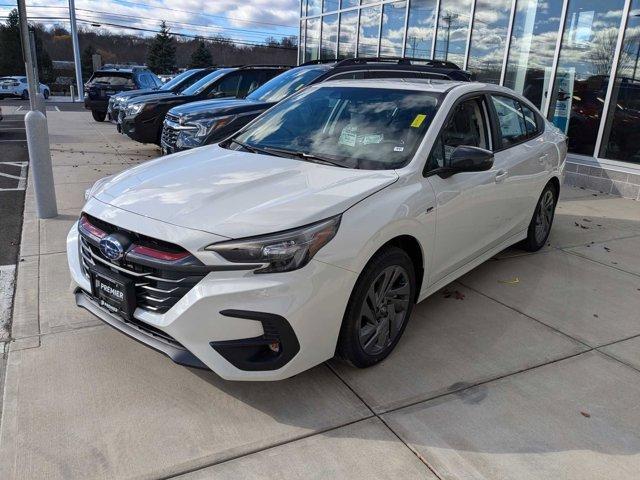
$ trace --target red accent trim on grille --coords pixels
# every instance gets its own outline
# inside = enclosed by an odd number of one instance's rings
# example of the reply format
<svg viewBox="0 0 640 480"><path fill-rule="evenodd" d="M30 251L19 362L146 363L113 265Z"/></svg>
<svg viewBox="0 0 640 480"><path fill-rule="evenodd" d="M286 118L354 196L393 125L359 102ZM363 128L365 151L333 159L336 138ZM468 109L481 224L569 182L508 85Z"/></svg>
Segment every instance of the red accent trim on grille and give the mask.
<svg viewBox="0 0 640 480"><path fill-rule="evenodd" d="M90 234L99 239L103 238L107 235L104 231L90 223L88 219L83 215L82 215L80 219L80 226L86 231Z"/></svg>
<svg viewBox="0 0 640 480"><path fill-rule="evenodd" d="M141 255L160 260L167 261L177 261L185 258L190 255L188 251L180 252L167 252L151 248L146 246L137 245L132 248L131 252L136 254Z"/></svg>

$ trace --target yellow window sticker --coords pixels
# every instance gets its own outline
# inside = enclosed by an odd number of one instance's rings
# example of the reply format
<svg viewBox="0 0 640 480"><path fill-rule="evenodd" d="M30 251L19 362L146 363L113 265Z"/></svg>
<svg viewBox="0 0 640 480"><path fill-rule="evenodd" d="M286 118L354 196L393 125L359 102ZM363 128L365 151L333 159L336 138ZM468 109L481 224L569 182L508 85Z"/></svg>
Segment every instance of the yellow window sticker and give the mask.
<svg viewBox="0 0 640 480"><path fill-rule="evenodd" d="M411 122L411 127L414 128L419 128L422 124L426 118L426 115L424 114L417 114L412 123Z"/></svg>

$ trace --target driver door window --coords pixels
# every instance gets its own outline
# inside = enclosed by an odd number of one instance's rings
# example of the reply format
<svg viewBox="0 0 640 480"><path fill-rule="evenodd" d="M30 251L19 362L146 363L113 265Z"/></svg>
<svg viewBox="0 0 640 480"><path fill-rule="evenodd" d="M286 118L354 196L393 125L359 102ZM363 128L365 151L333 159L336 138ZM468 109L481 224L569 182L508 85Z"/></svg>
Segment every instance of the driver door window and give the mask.
<svg viewBox="0 0 640 480"><path fill-rule="evenodd" d="M238 95L239 88L242 77L239 73L231 73L219 82L215 88L210 92L209 97L213 98L234 97Z"/></svg>
<svg viewBox="0 0 640 480"><path fill-rule="evenodd" d="M455 107L455 111L436 141L429 157L427 165L427 171L449 166L451 155L455 148L462 145L479 147L487 150L491 149L486 118L486 110L483 98L474 98L463 102Z"/></svg>

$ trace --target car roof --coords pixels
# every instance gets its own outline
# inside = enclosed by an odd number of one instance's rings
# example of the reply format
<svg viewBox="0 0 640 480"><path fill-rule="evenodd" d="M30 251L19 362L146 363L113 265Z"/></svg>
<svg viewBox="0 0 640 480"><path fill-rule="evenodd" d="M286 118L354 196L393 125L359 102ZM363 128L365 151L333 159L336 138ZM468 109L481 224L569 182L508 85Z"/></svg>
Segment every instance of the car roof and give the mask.
<svg viewBox="0 0 640 480"><path fill-rule="evenodd" d="M473 85L477 87L486 85L476 82L456 81L452 80L407 78L391 78L389 79L353 79L331 80L317 84L317 87L325 87L339 85L343 86L369 88L373 86L377 86L381 88L413 90L417 90L438 93L445 93L459 86L466 86Z"/></svg>

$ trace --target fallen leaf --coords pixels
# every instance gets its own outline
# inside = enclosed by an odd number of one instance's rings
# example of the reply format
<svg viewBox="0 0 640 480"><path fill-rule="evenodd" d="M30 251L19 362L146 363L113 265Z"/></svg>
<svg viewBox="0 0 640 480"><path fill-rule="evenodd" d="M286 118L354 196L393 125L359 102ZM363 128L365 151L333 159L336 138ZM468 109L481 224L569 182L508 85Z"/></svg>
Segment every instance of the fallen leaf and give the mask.
<svg viewBox="0 0 640 480"><path fill-rule="evenodd" d="M594 314L592 315L596 318L599 318L598 314Z"/></svg>
<svg viewBox="0 0 640 480"><path fill-rule="evenodd" d="M513 277L512 279L508 280L498 280L499 283L503 284L507 284L511 285L520 283L520 281L518 277Z"/></svg>
<svg viewBox="0 0 640 480"><path fill-rule="evenodd" d="M589 418L592 416L588 413L583 411L579 412L581 413L581 415L587 418Z"/></svg>
<svg viewBox="0 0 640 480"><path fill-rule="evenodd" d="M454 293L456 299L459 300L463 300L465 297L465 295L457 290Z"/></svg>
<svg viewBox="0 0 640 480"><path fill-rule="evenodd" d="M583 221L588 222L592 222L592 220L587 218L583 218Z"/></svg>

